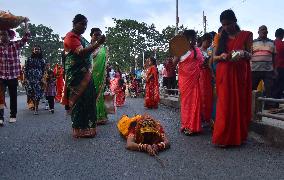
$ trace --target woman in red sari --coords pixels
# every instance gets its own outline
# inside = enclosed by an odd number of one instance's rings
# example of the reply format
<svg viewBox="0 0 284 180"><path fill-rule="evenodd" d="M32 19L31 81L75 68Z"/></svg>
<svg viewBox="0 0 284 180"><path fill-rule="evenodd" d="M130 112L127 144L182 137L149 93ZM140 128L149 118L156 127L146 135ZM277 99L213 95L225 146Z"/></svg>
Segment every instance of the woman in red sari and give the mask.
<svg viewBox="0 0 284 180"><path fill-rule="evenodd" d="M237 24L237 20L233 11L231 10L226 10L220 14L220 21L223 28L216 51L214 59L218 64L216 72L217 104L216 120L215 122L213 134L213 144L223 147L230 145L240 145L247 140L248 128L251 118L251 92L252 94L251 82L250 55L252 43L252 33L248 31L241 31Z"/></svg>
<svg viewBox="0 0 284 180"><path fill-rule="evenodd" d="M211 57L210 53L208 48L210 47L212 42L212 38L211 34L207 33L206 33L202 36L201 41L201 45L200 49L204 58L204 63L203 63L200 75L200 81L201 101L201 112L202 120L208 125L213 122L212 120L213 100L213 95L212 78L212 74L211 69L209 65L209 61Z"/></svg>
<svg viewBox="0 0 284 180"><path fill-rule="evenodd" d="M201 52L196 46L195 48L196 42L196 32L193 30L185 30L183 34L189 42L190 46L188 52L179 59L178 66L178 83L180 92L181 112L181 130L184 134L188 136L197 133L201 132L202 128L201 127L201 102L199 80L201 71L201 67L203 62L203 57Z"/></svg>
<svg viewBox="0 0 284 180"><path fill-rule="evenodd" d="M115 92L116 92L116 105L119 107L124 105L125 101L125 94L126 86L123 78L120 78L118 81L118 85Z"/></svg>
<svg viewBox="0 0 284 180"><path fill-rule="evenodd" d="M158 104L160 99L159 92L158 72L156 65L156 59L152 57L147 59L147 64L148 66L146 74L146 81L145 98L145 102L144 106L147 108L152 109L152 108L156 109L158 108Z"/></svg>
<svg viewBox="0 0 284 180"><path fill-rule="evenodd" d="M56 64L54 69L53 71L56 78L56 93L55 100L58 102L60 102L62 97L63 90L64 84L64 79L63 74L64 74L63 70L64 71L61 65Z"/></svg>
<svg viewBox="0 0 284 180"><path fill-rule="evenodd" d="M126 86L124 82L124 79L121 78L121 74L119 71L115 73L115 78L110 81L110 86L111 92L115 94L116 96L116 106L118 106L119 107L124 105L125 101L125 92Z"/></svg>

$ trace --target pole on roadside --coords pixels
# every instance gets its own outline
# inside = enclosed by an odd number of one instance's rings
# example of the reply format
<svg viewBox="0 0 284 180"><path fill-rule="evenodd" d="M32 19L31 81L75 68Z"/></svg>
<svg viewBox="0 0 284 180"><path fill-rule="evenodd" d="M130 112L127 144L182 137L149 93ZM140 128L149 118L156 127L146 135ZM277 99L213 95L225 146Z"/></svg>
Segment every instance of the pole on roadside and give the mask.
<svg viewBox="0 0 284 180"><path fill-rule="evenodd" d="M178 33L178 25L179 21L178 12L178 0L176 0L176 24L175 35L179 34Z"/></svg>
<svg viewBox="0 0 284 180"><path fill-rule="evenodd" d="M206 28L207 24L207 20L205 15L204 14L204 10L203 12L203 20L204 34L205 34L207 30L207 26Z"/></svg>
<svg viewBox="0 0 284 180"><path fill-rule="evenodd" d="M144 63L145 59L145 55L143 50L142 54L143 58L142 59L143 63L143 67L144 69L144 65L145 61Z"/></svg>

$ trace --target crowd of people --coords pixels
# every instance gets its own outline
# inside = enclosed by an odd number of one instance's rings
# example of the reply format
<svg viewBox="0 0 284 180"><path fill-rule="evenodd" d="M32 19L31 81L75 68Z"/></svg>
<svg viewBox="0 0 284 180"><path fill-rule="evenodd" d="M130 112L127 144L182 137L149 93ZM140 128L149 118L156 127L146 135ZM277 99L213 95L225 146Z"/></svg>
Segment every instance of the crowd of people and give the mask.
<svg viewBox="0 0 284 180"><path fill-rule="evenodd" d="M180 95L181 132L187 136L196 135L202 132L204 126L210 126L213 131L213 144L222 147L240 145L246 142L251 116L251 102L252 90L256 89L261 80L265 86L264 97L282 98L284 87L284 44L283 40L284 32L282 28L277 29L275 33L276 41L267 38L268 31L265 25L260 26L258 31L259 37L253 41L253 35L250 31L241 30L237 23L237 18L232 10L224 10L220 16L221 26L217 32L205 33L199 40L195 30L184 30L183 35L189 45L188 50L182 57L168 57L163 64L164 68L159 72L156 59L152 57L147 58L145 64L143 72L143 80L139 79L133 74L126 75L118 69L111 68L107 61L107 49L104 45L105 37L99 28L92 28L90 34L91 40L90 44L82 35L86 29L88 21L84 15L78 14L73 19L73 28L64 38L63 66L57 64L53 70L43 57L41 46L34 46L30 56L25 63L25 65L21 70L19 56L21 47L28 41L29 35L27 23L28 19L25 20L26 33L20 41L12 41L14 34L10 31L0 31L1 42L0 47L0 125L3 126L4 120L5 92L8 86L10 97L10 107L11 111L9 123L16 122L17 106L17 92L18 78L22 72L22 82L26 90L28 107L37 115L40 99L45 96L47 103L47 109L54 114L54 102L59 102L64 105L66 110L71 115L73 138L91 138L96 136L97 125L106 124L108 119L104 96L107 91L115 96L114 105L118 107L125 105L127 89L132 97L138 97L140 92L144 89L144 107L150 109L157 109L160 99L160 90L159 75L163 77L162 85L169 89L168 94L177 94L174 89L178 88ZM147 152L153 156L160 150L168 148L169 144L162 127L158 121L148 115L144 115L134 121L128 121L127 149ZM271 113L279 111L279 104L264 104Z"/></svg>

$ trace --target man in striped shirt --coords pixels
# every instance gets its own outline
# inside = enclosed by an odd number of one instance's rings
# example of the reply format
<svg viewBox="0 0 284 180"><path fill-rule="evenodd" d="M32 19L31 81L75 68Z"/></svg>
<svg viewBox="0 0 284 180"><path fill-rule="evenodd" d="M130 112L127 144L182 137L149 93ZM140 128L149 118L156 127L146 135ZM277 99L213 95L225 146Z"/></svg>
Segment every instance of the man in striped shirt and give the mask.
<svg viewBox="0 0 284 180"><path fill-rule="evenodd" d="M252 78L252 86L253 90L256 90L258 83L262 80L264 81L265 91L265 96L267 97L271 97L271 91L273 84L274 70L273 66L274 62L274 56L276 52L274 42L271 40L267 38L268 31L267 30L267 26L264 25L260 26L258 31L259 37L253 41L253 49L251 62ZM269 108L270 107L266 104L265 108Z"/></svg>

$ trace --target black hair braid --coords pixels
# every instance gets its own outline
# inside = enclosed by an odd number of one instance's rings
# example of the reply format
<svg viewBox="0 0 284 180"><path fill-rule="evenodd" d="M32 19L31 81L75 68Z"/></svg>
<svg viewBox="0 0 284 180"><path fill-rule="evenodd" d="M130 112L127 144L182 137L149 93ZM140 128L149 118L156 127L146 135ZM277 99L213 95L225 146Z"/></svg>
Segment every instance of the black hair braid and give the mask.
<svg viewBox="0 0 284 180"><path fill-rule="evenodd" d="M218 56L222 54L222 53L226 53L227 52L226 45L228 38L228 33L226 31L222 31L219 41L216 52L217 57Z"/></svg>
<svg viewBox="0 0 284 180"><path fill-rule="evenodd" d="M189 42L191 39L195 39L196 38L196 34L195 30L184 30L183 34ZM196 60L197 54L196 49L194 44L193 46L192 44L191 48L193 49L194 53L194 57Z"/></svg>
<svg viewBox="0 0 284 180"><path fill-rule="evenodd" d="M197 56L197 52L195 46L192 46L192 48L194 52L194 58L195 60Z"/></svg>

